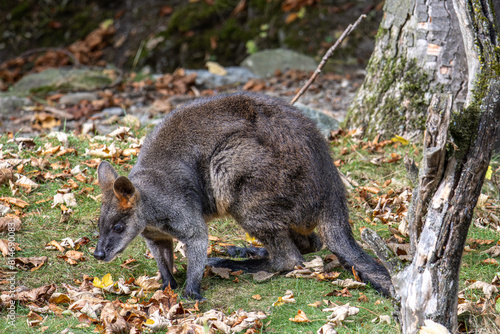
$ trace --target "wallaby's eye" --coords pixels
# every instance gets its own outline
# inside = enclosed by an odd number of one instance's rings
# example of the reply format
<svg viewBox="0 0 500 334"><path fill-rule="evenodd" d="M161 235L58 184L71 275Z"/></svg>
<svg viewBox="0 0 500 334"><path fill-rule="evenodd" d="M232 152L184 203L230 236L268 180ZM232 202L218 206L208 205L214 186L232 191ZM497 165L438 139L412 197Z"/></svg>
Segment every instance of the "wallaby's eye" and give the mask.
<svg viewBox="0 0 500 334"><path fill-rule="evenodd" d="M117 233L120 233L124 231L124 226L122 224L118 223L113 226L113 231Z"/></svg>

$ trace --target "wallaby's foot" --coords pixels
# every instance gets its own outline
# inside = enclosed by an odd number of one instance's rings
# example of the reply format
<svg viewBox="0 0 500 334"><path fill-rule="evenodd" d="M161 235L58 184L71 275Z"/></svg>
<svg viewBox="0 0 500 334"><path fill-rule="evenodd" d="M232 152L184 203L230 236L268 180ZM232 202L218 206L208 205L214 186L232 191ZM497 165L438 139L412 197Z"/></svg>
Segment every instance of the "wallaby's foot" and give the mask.
<svg viewBox="0 0 500 334"><path fill-rule="evenodd" d="M254 247L252 246L248 247L226 246L225 249L227 255L233 258L265 258L269 256L269 254L265 248L261 247Z"/></svg>
<svg viewBox="0 0 500 334"><path fill-rule="evenodd" d="M191 289L188 287L186 287L184 295L184 298L191 300L206 301L206 299L202 297L200 289Z"/></svg>
<svg viewBox="0 0 500 334"><path fill-rule="evenodd" d="M168 287L170 287L170 289L175 290L178 286L176 282L174 281L172 282L166 282L162 284L161 289L164 290Z"/></svg>
<svg viewBox="0 0 500 334"><path fill-rule="evenodd" d="M241 270L250 273L254 273L260 271L272 271L269 259L265 258L259 259L250 259L238 261L226 259L212 257L207 259L207 265L217 268L226 268L235 271Z"/></svg>

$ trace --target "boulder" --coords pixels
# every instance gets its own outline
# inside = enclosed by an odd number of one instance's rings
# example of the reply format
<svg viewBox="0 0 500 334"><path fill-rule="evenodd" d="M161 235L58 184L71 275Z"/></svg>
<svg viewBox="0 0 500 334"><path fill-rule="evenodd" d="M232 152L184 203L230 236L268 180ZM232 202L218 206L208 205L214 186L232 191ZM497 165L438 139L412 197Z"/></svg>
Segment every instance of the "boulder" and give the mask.
<svg viewBox="0 0 500 334"><path fill-rule="evenodd" d="M241 64L242 67L246 68L259 77L264 78L274 75L275 71L279 70L283 72L293 69L311 72L316 70L318 63L313 58L294 51L280 48L281 49L273 49L256 52L245 59Z"/></svg>

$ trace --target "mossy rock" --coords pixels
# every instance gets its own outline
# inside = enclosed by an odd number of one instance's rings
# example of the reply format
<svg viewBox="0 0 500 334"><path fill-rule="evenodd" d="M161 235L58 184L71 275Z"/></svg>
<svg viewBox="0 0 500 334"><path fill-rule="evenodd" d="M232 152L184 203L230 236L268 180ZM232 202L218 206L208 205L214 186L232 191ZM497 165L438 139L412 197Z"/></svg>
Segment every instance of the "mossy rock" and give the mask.
<svg viewBox="0 0 500 334"><path fill-rule="evenodd" d="M313 72L317 67L317 63L313 58L294 51L280 48L281 49L274 49L261 51L249 56L243 61L241 65L246 68L259 77L265 77L274 75L275 71L280 69L283 73L287 70L294 69L309 72Z"/></svg>
<svg viewBox="0 0 500 334"><path fill-rule="evenodd" d="M10 90L17 95L22 96L31 93L41 94L48 93L52 91L91 91L110 84L114 81L104 70L52 68L39 73L29 74L20 79Z"/></svg>

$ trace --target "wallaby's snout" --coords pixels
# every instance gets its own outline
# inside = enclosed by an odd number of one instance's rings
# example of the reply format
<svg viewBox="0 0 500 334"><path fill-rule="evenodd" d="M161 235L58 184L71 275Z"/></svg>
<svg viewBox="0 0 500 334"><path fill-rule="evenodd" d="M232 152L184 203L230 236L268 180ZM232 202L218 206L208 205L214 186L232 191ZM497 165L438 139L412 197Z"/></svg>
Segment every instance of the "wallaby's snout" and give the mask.
<svg viewBox="0 0 500 334"><path fill-rule="evenodd" d="M94 255L95 258L99 260L104 260L104 259L106 256L105 252L97 247L96 248L93 255Z"/></svg>

